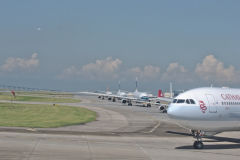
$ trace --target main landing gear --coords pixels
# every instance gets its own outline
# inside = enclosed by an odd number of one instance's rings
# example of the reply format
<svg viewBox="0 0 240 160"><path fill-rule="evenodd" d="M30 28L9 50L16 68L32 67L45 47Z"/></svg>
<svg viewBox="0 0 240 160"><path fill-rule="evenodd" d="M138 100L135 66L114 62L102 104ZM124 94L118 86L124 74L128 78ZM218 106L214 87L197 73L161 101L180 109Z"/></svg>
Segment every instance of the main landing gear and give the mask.
<svg viewBox="0 0 240 160"><path fill-rule="evenodd" d="M193 136L193 137L197 139L193 144L193 147L196 149L203 149L204 148L204 144L202 143L202 139L203 133L201 131L197 131L193 130L191 131Z"/></svg>
<svg viewBox="0 0 240 160"><path fill-rule="evenodd" d="M130 100L128 103L128 106L132 106L132 104Z"/></svg>

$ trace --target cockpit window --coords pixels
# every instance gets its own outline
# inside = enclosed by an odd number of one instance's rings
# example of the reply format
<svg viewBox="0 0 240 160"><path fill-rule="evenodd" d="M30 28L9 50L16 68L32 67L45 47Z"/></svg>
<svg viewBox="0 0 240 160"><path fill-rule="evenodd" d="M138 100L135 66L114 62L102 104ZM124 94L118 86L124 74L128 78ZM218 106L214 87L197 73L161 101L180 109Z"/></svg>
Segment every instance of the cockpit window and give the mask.
<svg viewBox="0 0 240 160"><path fill-rule="evenodd" d="M190 99L191 104L195 104L195 101L192 99Z"/></svg>
<svg viewBox="0 0 240 160"><path fill-rule="evenodd" d="M177 99L175 99L174 98L173 103L176 103L177 101Z"/></svg>
<svg viewBox="0 0 240 160"><path fill-rule="evenodd" d="M192 104L196 104L194 100L192 99L185 99L187 100L183 99L174 99L172 103L183 103Z"/></svg>
<svg viewBox="0 0 240 160"><path fill-rule="evenodd" d="M177 103L185 103L185 99L179 99L178 98Z"/></svg>

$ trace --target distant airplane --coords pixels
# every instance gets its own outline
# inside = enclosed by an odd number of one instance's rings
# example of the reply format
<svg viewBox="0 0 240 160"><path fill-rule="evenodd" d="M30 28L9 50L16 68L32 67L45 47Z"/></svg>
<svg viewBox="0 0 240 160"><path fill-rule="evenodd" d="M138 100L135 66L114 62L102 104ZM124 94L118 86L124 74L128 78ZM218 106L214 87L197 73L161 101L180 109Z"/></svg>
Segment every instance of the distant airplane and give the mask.
<svg viewBox="0 0 240 160"><path fill-rule="evenodd" d="M205 88L199 88L190 90L183 93L177 96L170 105L167 110L168 116L181 126L190 129L193 136L197 139L192 146L196 149L202 149L204 146L202 142L202 136L206 135L207 136L215 135L215 134L226 131L240 131L240 89L222 88L216 88L209 87Z"/></svg>
<svg viewBox="0 0 240 160"><path fill-rule="evenodd" d="M153 96L153 95L146 92L139 92L138 89L138 79L136 76L136 83L135 81L136 87L134 92L130 92L126 95L125 99L128 101L128 105L132 105L132 102L141 103L144 105L148 106L146 107L151 107L150 98L154 97Z"/></svg>
<svg viewBox="0 0 240 160"><path fill-rule="evenodd" d="M162 90L159 90L158 95L158 97L152 99L156 101L156 103L159 103L159 110L164 113L165 113L167 112L168 104L172 102L173 100L173 93L172 88L172 84L170 81L170 97L165 97L165 96L162 92ZM165 104L161 104L160 102L163 102L161 101L165 102Z"/></svg>
<svg viewBox="0 0 240 160"><path fill-rule="evenodd" d="M97 98L103 99L108 98L106 99L111 100L115 103L116 99L122 100L120 101L125 104L126 103L130 106L134 105L133 104L133 102L135 102L142 105L147 107L151 107L151 103L152 103L149 99L153 97L153 95L146 92L139 92L138 89L138 80L136 77L136 88L134 92L126 92L121 90L120 87L120 82L119 80L118 86L118 90L115 95L113 93L108 91L106 92L78 92L74 94L78 94L95 95L99 97Z"/></svg>
<svg viewBox="0 0 240 160"><path fill-rule="evenodd" d="M127 94L127 92L122 91L120 87L120 82L119 80L118 87L118 91L114 94L113 92L109 91L108 87L106 91L87 92L75 92L72 94L78 94L89 95L98 96L99 99L103 99L104 100L105 98L109 100L112 100L114 103L116 100L116 98L120 99L124 98Z"/></svg>
<svg viewBox="0 0 240 160"><path fill-rule="evenodd" d="M118 96L122 96L123 97L127 95L127 92L121 90L120 81L118 83L118 90L116 94Z"/></svg>

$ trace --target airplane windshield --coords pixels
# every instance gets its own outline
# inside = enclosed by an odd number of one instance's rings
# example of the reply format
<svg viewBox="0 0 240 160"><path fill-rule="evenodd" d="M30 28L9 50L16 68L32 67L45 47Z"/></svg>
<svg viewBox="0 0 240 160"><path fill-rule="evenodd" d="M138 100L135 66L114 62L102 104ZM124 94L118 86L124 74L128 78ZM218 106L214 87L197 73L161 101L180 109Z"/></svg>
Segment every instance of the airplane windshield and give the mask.
<svg viewBox="0 0 240 160"><path fill-rule="evenodd" d="M195 101L192 99L190 99L191 104L195 104Z"/></svg>
<svg viewBox="0 0 240 160"><path fill-rule="evenodd" d="M192 99L185 99L187 100L183 99L174 99L172 103L183 103L192 104L196 104L194 100Z"/></svg>
<svg viewBox="0 0 240 160"><path fill-rule="evenodd" d="M185 100L183 99L179 99L178 98L177 103L185 103Z"/></svg>

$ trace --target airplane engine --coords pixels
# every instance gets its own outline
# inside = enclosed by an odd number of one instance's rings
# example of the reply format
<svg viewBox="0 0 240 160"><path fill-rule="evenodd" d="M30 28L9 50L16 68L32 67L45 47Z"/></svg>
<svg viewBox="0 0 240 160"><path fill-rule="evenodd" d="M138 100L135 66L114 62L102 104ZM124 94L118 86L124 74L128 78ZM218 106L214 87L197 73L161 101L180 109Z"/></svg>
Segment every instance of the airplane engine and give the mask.
<svg viewBox="0 0 240 160"><path fill-rule="evenodd" d="M128 103L127 102L127 100L123 99L122 102L124 104Z"/></svg>
<svg viewBox="0 0 240 160"><path fill-rule="evenodd" d="M147 107L151 107L151 104L149 103L148 102Z"/></svg>
<svg viewBox="0 0 240 160"><path fill-rule="evenodd" d="M159 108L159 110L163 113L167 113L167 105L160 105Z"/></svg>

